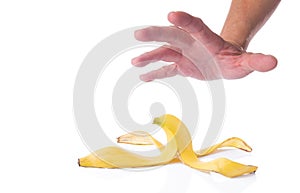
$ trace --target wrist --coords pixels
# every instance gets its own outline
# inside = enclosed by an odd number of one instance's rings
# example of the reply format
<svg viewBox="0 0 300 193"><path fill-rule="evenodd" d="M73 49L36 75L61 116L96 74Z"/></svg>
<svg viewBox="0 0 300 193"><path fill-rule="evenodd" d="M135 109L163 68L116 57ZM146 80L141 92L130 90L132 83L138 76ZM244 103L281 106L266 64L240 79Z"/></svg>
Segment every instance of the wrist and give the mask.
<svg viewBox="0 0 300 193"><path fill-rule="evenodd" d="M237 49L241 51L241 52L245 52L247 50L245 48L238 43L234 42L235 41L225 40L224 38L224 42L225 41L233 46Z"/></svg>
<svg viewBox="0 0 300 193"><path fill-rule="evenodd" d="M232 30L227 33L228 32L224 29L223 29L220 35L225 41L230 43L237 47L241 48L241 50L246 50L250 41L251 37L250 39L249 35L245 35L245 33L237 32L236 33L233 31Z"/></svg>

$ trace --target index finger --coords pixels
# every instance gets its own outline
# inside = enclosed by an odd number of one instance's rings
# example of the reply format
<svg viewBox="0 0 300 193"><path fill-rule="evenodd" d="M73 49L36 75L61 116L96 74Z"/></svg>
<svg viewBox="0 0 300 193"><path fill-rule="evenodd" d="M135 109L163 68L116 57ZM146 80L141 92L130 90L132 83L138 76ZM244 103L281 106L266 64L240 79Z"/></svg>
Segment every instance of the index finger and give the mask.
<svg viewBox="0 0 300 193"><path fill-rule="evenodd" d="M140 41L151 41L166 42L174 46L179 48L184 49L190 46L195 40L186 32L185 31L173 26L165 27L151 26L153 27L149 27L139 30L138 29L135 33L135 38Z"/></svg>

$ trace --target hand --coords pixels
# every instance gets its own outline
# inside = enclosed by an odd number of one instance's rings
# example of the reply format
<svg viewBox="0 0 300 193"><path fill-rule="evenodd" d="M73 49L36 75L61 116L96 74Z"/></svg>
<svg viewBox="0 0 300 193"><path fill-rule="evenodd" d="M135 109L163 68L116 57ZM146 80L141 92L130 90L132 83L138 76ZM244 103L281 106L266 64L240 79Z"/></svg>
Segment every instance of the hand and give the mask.
<svg viewBox="0 0 300 193"><path fill-rule="evenodd" d="M149 63L159 61L172 62L172 64L163 67L140 76L141 80L146 81L151 81L155 79L160 79L177 75L187 76L202 80L211 80L223 78L228 79L235 79L244 77L254 71L266 72L271 70L276 67L277 61L274 56L247 52L237 45L226 41L221 37L210 30L200 19L183 12L170 12L167 19L175 26L161 27L150 27L135 31L135 38L140 41L150 41L167 42L168 45L163 46L132 59L133 66L142 67L148 65Z"/></svg>

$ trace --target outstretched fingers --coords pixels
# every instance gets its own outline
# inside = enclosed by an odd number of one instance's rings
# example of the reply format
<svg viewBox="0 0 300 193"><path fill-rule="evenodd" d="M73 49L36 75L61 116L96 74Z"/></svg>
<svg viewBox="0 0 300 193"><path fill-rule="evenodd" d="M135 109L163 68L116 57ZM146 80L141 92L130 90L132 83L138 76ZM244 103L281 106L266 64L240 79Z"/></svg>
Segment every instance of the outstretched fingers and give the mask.
<svg viewBox="0 0 300 193"><path fill-rule="evenodd" d="M178 28L173 26L163 27L151 26L153 27L149 27L135 31L135 37L137 40L146 42L151 41L166 42L170 44L172 46L182 49L182 50L189 47L195 40L187 33L184 31Z"/></svg>
<svg viewBox="0 0 300 193"><path fill-rule="evenodd" d="M156 62L162 60L160 61L171 62L176 62L180 60L182 56L180 52L181 51L177 49L169 46L162 46L149 52L143 54L137 57L132 59L132 64L137 67L143 67L150 63Z"/></svg>
<svg viewBox="0 0 300 193"><path fill-rule="evenodd" d="M175 62L174 64L168 65L153 71L147 73L140 76L140 79L143 81L148 82L156 79L160 79L170 77L177 75L178 71L177 70L177 65Z"/></svg>

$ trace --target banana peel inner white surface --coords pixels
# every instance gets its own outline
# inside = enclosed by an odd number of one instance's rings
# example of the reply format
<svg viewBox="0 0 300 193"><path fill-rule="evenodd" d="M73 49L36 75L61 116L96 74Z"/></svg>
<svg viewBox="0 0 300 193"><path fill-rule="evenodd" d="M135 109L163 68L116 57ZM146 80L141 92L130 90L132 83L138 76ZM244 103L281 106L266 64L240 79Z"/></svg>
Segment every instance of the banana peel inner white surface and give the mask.
<svg viewBox="0 0 300 193"><path fill-rule="evenodd" d="M214 145L207 149L200 151L194 151L193 149L191 136L186 126L177 117L167 114L154 119L153 123L158 125L165 131L167 138L167 142L165 146L145 131L137 131L123 135L118 138L118 143L123 143L135 145L154 145L161 151L160 155L151 157L139 155L118 147L112 146L103 148L96 151L85 157L79 159L78 164L83 167L112 168L126 168L145 167L163 165L170 163L181 162L195 169L205 172L216 172L228 177L235 177L253 173L257 170L257 166L246 165L232 161L226 158L220 158L207 162L203 162L198 159L200 157L211 154L220 148L227 147L234 147L249 152L252 150L250 146L245 143L242 139L236 137L230 138L218 144Z"/></svg>

